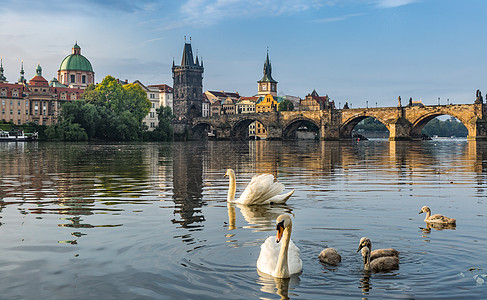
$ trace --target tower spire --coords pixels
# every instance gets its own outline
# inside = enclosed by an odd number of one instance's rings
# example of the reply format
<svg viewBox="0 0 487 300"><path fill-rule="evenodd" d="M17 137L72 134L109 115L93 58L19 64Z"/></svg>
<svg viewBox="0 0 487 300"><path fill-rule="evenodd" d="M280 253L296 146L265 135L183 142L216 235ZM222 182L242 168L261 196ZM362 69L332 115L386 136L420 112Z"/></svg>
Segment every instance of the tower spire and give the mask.
<svg viewBox="0 0 487 300"><path fill-rule="evenodd" d="M6 77L4 75L3 61L3 57L0 57L0 82L4 82L6 81Z"/></svg>
<svg viewBox="0 0 487 300"><path fill-rule="evenodd" d="M23 64L23 60L21 60L21 64L20 77L18 81L18 83L22 83L21 84L25 83L24 73L25 75Z"/></svg>

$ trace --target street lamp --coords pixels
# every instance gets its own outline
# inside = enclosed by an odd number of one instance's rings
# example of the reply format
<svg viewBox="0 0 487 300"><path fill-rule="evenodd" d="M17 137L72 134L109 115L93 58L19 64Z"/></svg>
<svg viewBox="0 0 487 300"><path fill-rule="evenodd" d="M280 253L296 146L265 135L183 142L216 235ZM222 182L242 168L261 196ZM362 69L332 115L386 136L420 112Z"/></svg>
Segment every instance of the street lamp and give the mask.
<svg viewBox="0 0 487 300"><path fill-rule="evenodd" d="M440 105L440 97L438 97L438 105Z"/></svg>
<svg viewBox="0 0 487 300"><path fill-rule="evenodd" d="M366 102L366 108L368 108L368 99Z"/></svg>

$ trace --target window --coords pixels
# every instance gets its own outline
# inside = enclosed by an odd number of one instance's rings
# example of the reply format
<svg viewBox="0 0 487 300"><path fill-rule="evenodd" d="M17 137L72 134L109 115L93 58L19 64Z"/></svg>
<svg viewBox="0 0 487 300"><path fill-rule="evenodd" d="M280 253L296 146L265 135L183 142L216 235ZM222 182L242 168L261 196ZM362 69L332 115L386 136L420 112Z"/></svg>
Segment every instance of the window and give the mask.
<svg viewBox="0 0 487 300"><path fill-rule="evenodd" d="M6 97L7 93L8 92L4 89L2 89L0 93L1 96Z"/></svg>
<svg viewBox="0 0 487 300"><path fill-rule="evenodd" d="M17 90L15 90L12 92L12 96L14 97L18 97L19 95Z"/></svg>
<svg viewBox="0 0 487 300"><path fill-rule="evenodd" d="M5 106L5 100L3 99L2 101L2 105Z"/></svg>
<svg viewBox="0 0 487 300"><path fill-rule="evenodd" d="M84 75L82 75L82 83L85 84L86 82L86 76Z"/></svg>
<svg viewBox="0 0 487 300"><path fill-rule="evenodd" d="M13 109L10 109L10 115L13 115Z"/></svg>
<svg viewBox="0 0 487 300"><path fill-rule="evenodd" d="M75 75L70 75L70 81L71 83L75 83Z"/></svg>
<svg viewBox="0 0 487 300"><path fill-rule="evenodd" d="M25 114L28 115L29 113L28 109L27 111L26 109Z"/></svg>
<svg viewBox="0 0 487 300"><path fill-rule="evenodd" d="M21 106L21 101L18 101L18 106Z"/></svg>
<svg viewBox="0 0 487 300"><path fill-rule="evenodd" d="M5 108L2 108L2 114L5 114Z"/></svg>
<svg viewBox="0 0 487 300"><path fill-rule="evenodd" d="M21 110L19 108L18 110L18 115L22 114L21 113Z"/></svg>

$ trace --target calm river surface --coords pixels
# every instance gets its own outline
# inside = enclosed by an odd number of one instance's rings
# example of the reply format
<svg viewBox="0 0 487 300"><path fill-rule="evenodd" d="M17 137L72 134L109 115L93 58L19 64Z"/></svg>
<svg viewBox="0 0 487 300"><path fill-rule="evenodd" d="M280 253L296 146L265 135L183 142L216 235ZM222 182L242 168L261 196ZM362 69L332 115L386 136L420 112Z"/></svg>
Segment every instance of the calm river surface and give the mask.
<svg viewBox="0 0 487 300"><path fill-rule="evenodd" d="M384 140L353 142L282 142L278 141L118 144L36 143L0 143L0 299L260 299L362 299L400 298L405 299L486 299L487 292L487 144L463 140L446 139L420 142L391 142ZM277 280L258 274L256 267L260 246L269 235L275 235L275 219L281 212L294 215L292 238L301 251L304 272L287 280ZM255 173L271 173L295 193L285 206L244 207L225 203L229 179L222 178L227 168L235 169L237 176L237 197ZM400 269L387 273L367 274L363 272L362 259L357 250L359 239L364 236L371 238L374 249L393 247L400 251ZM429 205L434 212L457 218L457 228L440 230L427 227L418 213L423 205ZM334 247L342 254L342 263L336 267L322 265L316 257L324 247Z"/></svg>

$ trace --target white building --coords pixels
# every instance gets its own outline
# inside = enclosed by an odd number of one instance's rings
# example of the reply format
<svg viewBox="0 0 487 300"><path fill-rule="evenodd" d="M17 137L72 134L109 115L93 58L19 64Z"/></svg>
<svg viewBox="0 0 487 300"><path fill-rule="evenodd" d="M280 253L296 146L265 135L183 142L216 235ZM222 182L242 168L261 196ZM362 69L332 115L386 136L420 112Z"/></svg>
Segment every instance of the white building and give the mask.
<svg viewBox="0 0 487 300"><path fill-rule="evenodd" d="M161 84L159 85L148 85L149 89L150 88L158 89L159 99L159 103L160 107L170 107L173 112L173 88L165 84Z"/></svg>
<svg viewBox="0 0 487 300"><path fill-rule="evenodd" d="M151 103L151 107L148 115L143 119L143 123L147 126L149 131L151 131L155 129L158 125L158 118L157 109L159 109L160 105L159 88L150 86L146 86L141 83L140 81L136 80L133 84L137 84L142 87L142 88L147 94L147 96Z"/></svg>

